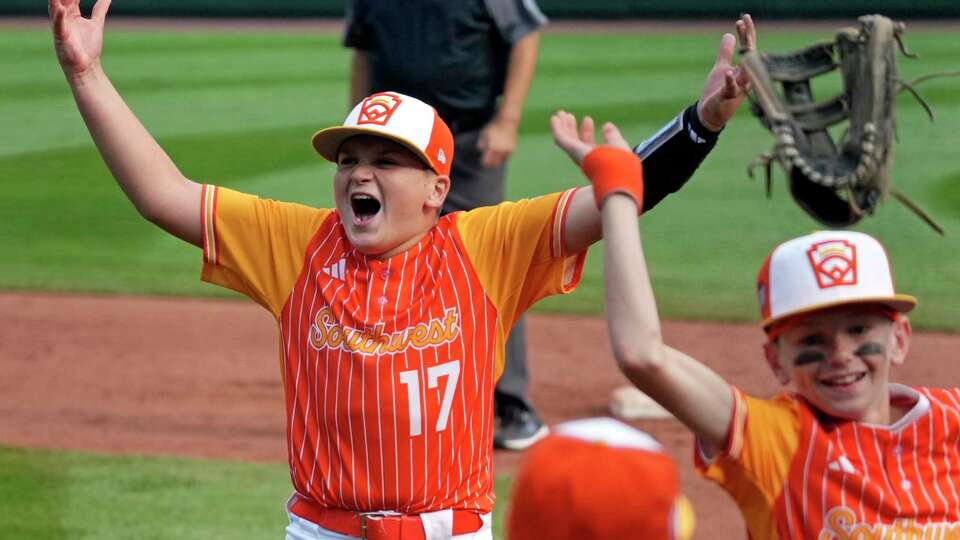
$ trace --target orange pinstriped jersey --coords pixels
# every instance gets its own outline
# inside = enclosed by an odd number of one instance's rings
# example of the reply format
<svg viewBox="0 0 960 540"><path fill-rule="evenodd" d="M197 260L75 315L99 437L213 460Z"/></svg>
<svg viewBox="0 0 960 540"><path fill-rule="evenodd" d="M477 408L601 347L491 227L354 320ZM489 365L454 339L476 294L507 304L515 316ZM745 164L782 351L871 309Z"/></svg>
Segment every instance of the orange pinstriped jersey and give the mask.
<svg viewBox="0 0 960 540"><path fill-rule="evenodd" d="M580 280L584 253L568 257L562 251L562 228L572 191L443 217L414 248L383 261L365 257L349 245L337 212L260 199L222 188L204 186L202 215L204 259L203 279L245 293L271 311L279 323L281 367L286 403L289 464L296 493L322 506L364 511L387 510L420 513L452 508L488 513L494 504L492 474L493 388L503 368L503 345L515 321L524 310L544 296L571 291Z"/></svg>
<svg viewBox="0 0 960 540"><path fill-rule="evenodd" d="M771 400L756 399L734 389L735 403L727 449L708 464L697 451L697 468L707 477L715 481L733 496L744 516L751 539L867 540L872 539L911 540L960 539L960 389L944 390L890 385L891 400L912 407L903 418L888 426L824 419L799 396L783 394Z"/></svg>

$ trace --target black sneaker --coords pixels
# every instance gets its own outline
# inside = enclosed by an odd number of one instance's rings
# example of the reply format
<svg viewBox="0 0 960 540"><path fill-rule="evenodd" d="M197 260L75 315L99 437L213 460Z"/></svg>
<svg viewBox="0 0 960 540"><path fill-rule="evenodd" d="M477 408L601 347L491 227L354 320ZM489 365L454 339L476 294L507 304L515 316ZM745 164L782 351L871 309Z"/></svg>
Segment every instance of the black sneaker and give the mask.
<svg viewBox="0 0 960 540"><path fill-rule="evenodd" d="M511 450L524 450L546 436L549 432L549 428L539 419L535 413L528 411L524 411L511 414L501 419L499 427L494 434L493 443L495 448Z"/></svg>

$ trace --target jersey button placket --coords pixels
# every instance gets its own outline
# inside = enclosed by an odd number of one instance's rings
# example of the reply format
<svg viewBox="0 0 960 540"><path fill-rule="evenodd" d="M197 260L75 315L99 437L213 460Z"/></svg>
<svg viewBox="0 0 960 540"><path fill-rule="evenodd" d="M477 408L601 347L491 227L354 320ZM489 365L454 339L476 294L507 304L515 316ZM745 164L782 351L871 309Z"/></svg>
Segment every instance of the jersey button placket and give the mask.
<svg viewBox="0 0 960 540"><path fill-rule="evenodd" d="M898 457L894 455L893 449L896 443L891 439L889 432L882 430L873 430L876 442L879 443L879 451L880 465L885 472L879 484L883 486L884 493L892 498L890 508L895 509L897 505L902 505L903 493L900 487L900 477L898 465Z"/></svg>
<svg viewBox="0 0 960 540"><path fill-rule="evenodd" d="M904 472L909 471L910 464L903 460L905 442L896 434L888 433L884 439L884 445L888 450L885 462L888 476L891 480L892 487L901 509L909 508L911 504L911 498L912 482L904 476Z"/></svg>

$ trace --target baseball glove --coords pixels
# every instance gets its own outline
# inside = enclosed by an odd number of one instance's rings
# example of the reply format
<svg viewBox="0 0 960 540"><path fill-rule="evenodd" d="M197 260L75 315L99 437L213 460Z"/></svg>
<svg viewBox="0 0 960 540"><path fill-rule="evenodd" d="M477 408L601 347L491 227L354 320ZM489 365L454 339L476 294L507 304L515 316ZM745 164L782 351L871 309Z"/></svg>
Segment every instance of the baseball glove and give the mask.
<svg viewBox="0 0 960 540"><path fill-rule="evenodd" d="M859 17L860 28L842 28L833 41L819 43L802 50L784 54L761 54L755 51L744 52L741 61L751 81L752 111L776 138L773 149L754 160L747 169L752 178L754 167L765 166L768 197L770 195L772 161L778 161L788 177L791 194L800 206L814 218L829 226L850 226L872 211L890 193L942 235L942 230L928 215L901 193L891 188L889 177L893 154L892 143L895 136L894 102L897 93L906 89L920 102L932 120L932 111L912 86L930 76L908 83L898 79L895 44L905 56L916 58L905 49L901 38L905 26L877 14ZM811 79L838 69L842 74L842 92L827 101L815 102L811 87ZM828 128L848 121L844 133L835 141ZM775 83L782 83L782 93L777 90Z"/></svg>

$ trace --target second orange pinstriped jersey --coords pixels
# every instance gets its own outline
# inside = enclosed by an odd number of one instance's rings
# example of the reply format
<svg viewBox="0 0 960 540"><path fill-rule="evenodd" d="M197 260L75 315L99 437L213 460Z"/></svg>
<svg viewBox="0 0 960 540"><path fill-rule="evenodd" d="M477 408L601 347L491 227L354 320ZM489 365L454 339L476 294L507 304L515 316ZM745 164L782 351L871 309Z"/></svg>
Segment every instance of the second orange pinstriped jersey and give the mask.
<svg viewBox="0 0 960 540"><path fill-rule="evenodd" d="M718 483L733 496L744 516L751 539L865 540L870 539L922 540L960 539L960 389L929 389L890 384L891 400L912 407L905 416L890 426L834 421L820 417L800 396L782 394L771 401L748 397L737 389L727 451L708 463L697 453L698 470Z"/></svg>
<svg viewBox="0 0 960 540"><path fill-rule="evenodd" d="M383 261L363 256L348 243L337 212L260 199L209 185L203 189L204 279L243 292L269 309L279 321L281 365L286 402L289 466L296 493L323 506L363 511L390 510L411 514L453 508L489 513L494 503L492 475L493 388L503 366L503 344L518 315L545 295L571 291L579 280L584 254L567 257L562 252L562 225L571 192L446 216L412 249Z"/></svg>

